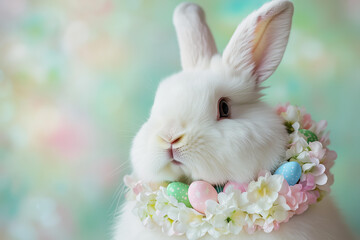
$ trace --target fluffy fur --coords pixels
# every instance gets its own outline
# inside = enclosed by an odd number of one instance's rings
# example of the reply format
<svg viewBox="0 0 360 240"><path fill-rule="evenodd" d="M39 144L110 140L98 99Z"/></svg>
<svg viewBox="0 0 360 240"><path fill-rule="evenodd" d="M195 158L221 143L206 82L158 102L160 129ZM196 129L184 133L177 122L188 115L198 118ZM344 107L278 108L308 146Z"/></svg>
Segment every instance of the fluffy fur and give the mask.
<svg viewBox="0 0 360 240"><path fill-rule="evenodd" d="M133 174L142 180L151 182L185 180L204 180L213 184L222 184L230 180L244 183L253 179L261 169L273 170L284 156L287 134L282 122L273 109L261 101L260 84L274 72L281 60L288 40L293 12L293 4L286 0L277 0L268 3L248 16L238 27L225 50L223 56L218 55L212 34L206 24L204 12L196 4L184 3L177 7L174 14L174 22L179 42L183 71L167 78L159 85L150 117L137 134L134 140L131 155ZM287 223L282 225L280 229L269 234L259 232L252 235L243 234L235 236L226 236L220 239L351 239L329 196L324 201L311 207L305 214L293 218ZM131 213L133 202L126 202L116 227L114 240L186 239L185 236L169 238L158 229L150 230L142 226L141 222ZM231 118L218 120L218 103L221 98L228 99L231 109ZM168 153L172 142L173 156ZM212 239L209 235L201 239ZM182 163L176 165L173 160Z"/></svg>

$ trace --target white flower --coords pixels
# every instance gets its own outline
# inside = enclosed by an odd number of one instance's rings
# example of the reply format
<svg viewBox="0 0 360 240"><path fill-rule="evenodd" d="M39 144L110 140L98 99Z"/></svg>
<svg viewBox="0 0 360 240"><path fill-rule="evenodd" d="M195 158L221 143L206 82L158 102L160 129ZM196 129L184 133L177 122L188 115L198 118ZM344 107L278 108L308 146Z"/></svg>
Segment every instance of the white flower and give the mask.
<svg viewBox="0 0 360 240"><path fill-rule="evenodd" d="M307 151L308 144L307 143L303 138L299 139L297 140L299 141L294 142L291 146L286 152L286 158L288 159L292 158L296 158L302 153L305 151Z"/></svg>
<svg viewBox="0 0 360 240"><path fill-rule="evenodd" d="M203 221L202 224L195 228L190 228L186 231L186 235L189 240L196 240L200 238L210 231L211 227L211 225L206 222Z"/></svg>
<svg viewBox="0 0 360 240"><path fill-rule="evenodd" d="M285 197L281 196L279 196L270 209L261 213L262 219L265 219L262 223L262 228L263 228L265 232L270 232L280 223L288 219L290 207L287 205Z"/></svg>
<svg viewBox="0 0 360 240"><path fill-rule="evenodd" d="M262 228L264 223L264 221L263 217L259 214L247 214L246 218L245 218L247 225L245 228L246 231L250 234L254 233L258 228Z"/></svg>
<svg viewBox="0 0 360 240"><path fill-rule="evenodd" d="M147 192L143 192L139 194L138 194L136 198L137 202L136 205L133 210L133 213L138 216L144 225L149 227L153 227L155 222L154 223L153 216L154 216L156 211L155 207L156 201L156 194Z"/></svg>
<svg viewBox="0 0 360 240"><path fill-rule="evenodd" d="M299 122L296 122L292 124L292 126L294 130L294 132L290 134L290 135L291 142L295 142L299 140L298 139L302 138L302 135L300 135L298 130L300 129L300 125Z"/></svg>
<svg viewBox="0 0 360 240"><path fill-rule="evenodd" d="M309 144L309 148L312 150L309 153L312 162L313 162L317 164L321 161L322 161L325 155L326 151L325 147L324 149L322 143L318 141L314 141L316 142L310 142Z"/></svg>
<svg viewBox="0 0 360 240"><path fill-rule="evenodd" d="M191 208L187 208L184 203L179 202L172 196L167 196L165 188L161 187L159 191L158 191L156 208L157 212L158 220L158 225L162 226L162 231L167 233L169 236L186 234L188 239L193 240L200 238L206 234L210 228L210 224L204 221L204 215Z"/></svg>
<svg viewBox="0 0 360 240"><path fill-rule="evenodd" d="M250 203L245 209L249 213L258 213L264 210L269 210L278 197L278 193L282 186L284 179L283 175L272 175L268 172L264 176L260 176L257 181L250 182L248 186L247 197Z"/></svg>
<svg viewBox="0 0 360 240"><path fill-rule="evenodd" d="M169 218L173 219L172 229L176 235L181 235L185 233L188 239L193 240L200 238L207 233L209 228L209 224L204 221L204 215L191 208L186 207L184 203L179 203L177 207L178 210L175 215L168 214Z"/></svg>
<svg viewBox="0 0 360 240"><path fill-rule="evenodd" d="M241 231L244 224L244 219L246 214L242 213L238 207L238 204L234 195L234 192L228 194L221 191L218 196L219 203L209 199L206 203L207 208L206 211L206 220L214 227L209 230L209 234L216 238L221 235L225 235L230 233L237 234Z"/></svg>
<svg viewBox="0 0 360 240"><path fill-rule="evenodd" d="M206 234L210 228L211 227L208 223L204 221L204 216L193 209L187 208L180 212L179 217L179 222L177 227L183 229L183 230L186 234L187 238L191 240L200 238Z"/></svg>
<svg viewBox="0 0 360 240"><path fill-rule="evenodd" d="M286 200L284 196L279 196L277 200L276 200L271 208L267 211L263 211L262 213L263 217L265 217L266 218L271 216L272 218L278 222L282 222L287 219L288 214L288 210L290 210L290 207L287 205Z"/></svg>
<svg viewBox="0 0 360 240"><path fill-rule="evenodd" d="M291 126L294 128L294 132L291 134L290 135L290 143L291 143L290 147L286 152L286 157L287 159L291 158L295 158L300 154L305 151L307 151L308 147L309 146L307 142L304 138L303 135L298 132L300 126L298 122L296 122Z"/></svg>
<svg viewBox="0 0 360 240"><path fill-rule="evenodd" d="M282 112L281 115L287 122L291 122L292 123L300 121L301 117L301 112L298 107L290 105L287 108L286 112Z"/></svg>

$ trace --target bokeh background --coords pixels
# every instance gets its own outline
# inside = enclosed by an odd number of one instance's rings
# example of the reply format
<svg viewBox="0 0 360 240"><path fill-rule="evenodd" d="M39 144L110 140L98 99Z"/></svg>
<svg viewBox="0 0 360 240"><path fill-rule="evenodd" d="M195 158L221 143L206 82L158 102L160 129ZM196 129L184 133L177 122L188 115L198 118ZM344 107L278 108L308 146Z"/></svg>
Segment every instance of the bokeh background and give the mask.
<svg viewBox="0 0 360 240"><path fill-rule="evenodd" d="M140 0L117 1L113 0L51 0L0 0L0 239L8 240L77 239L110 239L116 209L122 201L121 192L121 177L130 171L128 160L132 137L148 116L158 82L166 76L180 70L178 47L172 23L172 11L180 1ZM360 156L358 152L360 144L360 76L360 0L294 0L295 12L289 44L283 60L275 74L266 83L266 101L273 105L285 102L305 106L315 120L328 119L332 141L331 148L337 151L339 156L333 169L335 180L332 193L349 223L355 232L360 233L360 173ZM263 4L264 0L250 0L206 1L195 1L204 7L219 50L223 50L236 27L243 17Z"/></svg>

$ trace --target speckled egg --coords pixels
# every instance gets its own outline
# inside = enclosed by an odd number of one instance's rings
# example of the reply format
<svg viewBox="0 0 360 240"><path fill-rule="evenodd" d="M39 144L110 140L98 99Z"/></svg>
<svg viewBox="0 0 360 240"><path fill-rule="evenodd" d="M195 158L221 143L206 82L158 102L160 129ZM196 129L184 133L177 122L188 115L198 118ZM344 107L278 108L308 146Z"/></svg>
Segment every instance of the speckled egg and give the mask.
<svg viewBox="0 0 360 240"><path fill-rule="evenodd" d="M192 207L189 201L188 194L189 185L179 182L171 182L167 187L167 195L172 196L179 202L184 203L187 207L191 208Z"/></svg>
<svg viewBox="0 0 360 240"><path fill-rule="evenodd" d="M308 143L318 141L318 139L317 135L313 132L309 130L305 129L299 129L299 132L305 136L307 140Z"/></svg>
<svg viewBox="0 0 360 240"><path fill-rule="evenodd" d="M274 174L283 175L288 184L291 186L295 185L299 180L301 176L302 172L302 170L300 164L296 162L289 162L282 164L275 172Z"/></svg>
<svg viewBox="0 0 360 240"><path fill-rule="evenodd" d="M240 183L232 181L229 181L224 187L224 192L226 192L226 190L230 187L234 188L232 189L240 190L241 192L245 192L247 189L247 185L249 184L245 183Z"/></svg>
<svg viewBox="0 0 360 240"><path fill-rule="evenodd" d="M206 204L205 204L207 200L212 200L217 201L218 194L217 193L216 189L210 184L204 181L194 181L190 186L188 190L189 201L194 209L201 213L205 213L206 208Z"/></svg>

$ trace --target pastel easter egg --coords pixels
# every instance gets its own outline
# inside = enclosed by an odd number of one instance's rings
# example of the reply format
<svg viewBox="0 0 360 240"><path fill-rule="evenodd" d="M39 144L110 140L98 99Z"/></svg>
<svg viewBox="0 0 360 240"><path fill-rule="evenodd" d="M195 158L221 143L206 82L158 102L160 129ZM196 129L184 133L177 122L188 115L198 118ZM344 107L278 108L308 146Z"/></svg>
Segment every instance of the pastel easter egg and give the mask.
<svg viewBox="0 0 360 240"><path fill-rule="evenodd" d="M298 131L306 137L308 143L318 141L318 139L317 135L313 132L309 130L305 129L299 129Z"/></svg>
<svg viewBox="0 0 360 240"><path fill-rule="evenodd" d="M302 172L302 170L300 164L296 162L289 162L282 164L275 172L274 174L283 175L288 184L291 186L295 185L299 180L301 176Z"/></svg>
<svg viewBox="0 0 360 240"><path fill-rule="evenodd" d="M204 181L196 181L192 183L191 184L188 191L189 200L191 204L194 209L201 213L205 213L206 208L206 204L205 204L207 200L212 200L217 201L218 194L217 193L216 189L210 184Z"/></svg>
<svg viewBox="0 0 360 240"><path fill-rule="evenodd" d="M191 208L192 207L189 201L188 194L189 185L179 182L171 182L167 187L167 195L172 196L179 202L184 203L187 207Z"/></svg>
<svg viewBox="0 0 360 240"><path fill-rule="evenodd" d="M226 190L230 187L234 188L232 189L240 190L242 192L246 192L247 186L249 184L245 183L240 183L232 181L229 181L224 187L224 192L226 192Z"/></svg>

